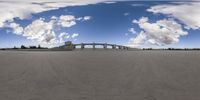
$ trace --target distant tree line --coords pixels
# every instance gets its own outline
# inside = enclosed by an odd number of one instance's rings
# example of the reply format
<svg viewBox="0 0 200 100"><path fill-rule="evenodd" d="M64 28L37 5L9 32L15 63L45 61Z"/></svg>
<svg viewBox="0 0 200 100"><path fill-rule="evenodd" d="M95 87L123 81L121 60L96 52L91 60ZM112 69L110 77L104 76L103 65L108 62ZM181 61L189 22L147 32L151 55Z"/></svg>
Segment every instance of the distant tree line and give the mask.
<svg viewBox="0 0 200 100"><path fill-rule="evenodd" d="M159 47L159 49L149 48L144 48L141 50L200 50L200 48L164 48L160 49Z"/></svg>
<svg viewBox="0 0 200 100"><path fill-rule="evenodd" d="M23 45L22 44L20 48L18 48L15 46L11 49L48 49L44 47L39 46L41 45L35 46L31 46L27 47Z"/></svg>

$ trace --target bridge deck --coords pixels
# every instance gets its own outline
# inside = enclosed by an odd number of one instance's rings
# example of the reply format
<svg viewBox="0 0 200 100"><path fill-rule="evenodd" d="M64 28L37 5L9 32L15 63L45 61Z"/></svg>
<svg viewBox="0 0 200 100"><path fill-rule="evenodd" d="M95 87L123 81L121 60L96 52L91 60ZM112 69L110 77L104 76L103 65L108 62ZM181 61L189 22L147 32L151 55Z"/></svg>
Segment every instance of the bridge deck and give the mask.
<svg viewBox="0 0 200 100"><path fill-rule="evenodd" d="M85 45L101 45L114 46L119 46L128 47L126 46L113 44L101 43L82 43L80 44L73 44L74 46Z"/></svg>
<svg viewBox="0 0 200 100"><path fill-rule="evenodd" d="M110 45L112 48L113 49L117 49L128 50L129 48L129 47L121 45L112 44L104 43L83 43L75 44L71 43L67 43L64 45L59 47L61 48L68 49L72 50L77 48L77 46L81 46L81 49L87 48L85 47L88 46L88 45L95 49L97 45L98 46L103 46L104 49L107 49Z"/></svg>

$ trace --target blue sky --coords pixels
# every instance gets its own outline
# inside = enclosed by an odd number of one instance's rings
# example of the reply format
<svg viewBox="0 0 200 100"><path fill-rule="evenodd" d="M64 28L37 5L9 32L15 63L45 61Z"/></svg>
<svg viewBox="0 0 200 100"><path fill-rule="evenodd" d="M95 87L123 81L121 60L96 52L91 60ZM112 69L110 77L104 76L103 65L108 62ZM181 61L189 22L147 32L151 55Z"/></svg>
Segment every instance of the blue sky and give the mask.
<svg viewBox="0 0 200 100"><path fill-rule="evenodd" d="M61 7L53 6L57 9L49 9L45 10L37 9L27 14L22 12L21 8L19 8L20 12L16 14L10 13L14 16L10 18L2 18L8 16L0 16L0 24L2 19L6 20L2 20L3 26L0 25L0 48L10 47L24 45L37 45L39 44L44 46L51 47L55 46L62 45L64 41L73 41L74 43L89 42L103 42L126 45L134 47L142 47L165 48L171 47L182 48L200 48L200 29L200 23L193 21L192 14L194 18L200 18L197 10L199 6L199 2L185 2L163 1L116 1L114 2L98 2L82 4L74 4L73 6L65 5ZM181 12L185 7L191 9L194 7L194 12ZM43 3L39 2L38 5L43 5ZM181 14L186 17L180 17ZM131 28L135 31L130 31ZM31 5L35 4L31 2ZM3 12L3 13L7 14L7 12ZM187 17L191 16L191 19ZM50 25L47 27L45 26Z"/></svg>

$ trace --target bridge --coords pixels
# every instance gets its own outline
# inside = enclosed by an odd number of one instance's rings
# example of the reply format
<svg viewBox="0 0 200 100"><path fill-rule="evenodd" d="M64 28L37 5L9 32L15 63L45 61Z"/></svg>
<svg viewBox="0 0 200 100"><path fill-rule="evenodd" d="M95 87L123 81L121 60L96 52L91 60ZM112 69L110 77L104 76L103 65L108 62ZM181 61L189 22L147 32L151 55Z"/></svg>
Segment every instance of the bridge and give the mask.
<svg viewBox="0 0 200 100"><path fill-rule="evenodd" d="M126 46L113 44L103 43L94 43L96 42L90 43L86 43L74 44L70 41L64 43L66 44L57 48L64 49L73 50L79 48L82 50L86 48L88 47L86 46L91 46L93 50L94 49L99 48L96 46L102 46L103 49L114 49L118 50L116 49L121 50L129 50L127 49L131 48Z"/></svg>

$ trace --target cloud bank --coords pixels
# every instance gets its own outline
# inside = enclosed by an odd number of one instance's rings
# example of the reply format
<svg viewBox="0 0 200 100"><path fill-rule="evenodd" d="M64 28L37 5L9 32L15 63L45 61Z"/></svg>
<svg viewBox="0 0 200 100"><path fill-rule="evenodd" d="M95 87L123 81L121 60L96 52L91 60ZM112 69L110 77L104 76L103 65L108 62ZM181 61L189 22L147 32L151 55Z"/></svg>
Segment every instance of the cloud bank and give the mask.
<svg viewBox="0 0 200 100"><path fill-rule="evenodd" d="M23 20L24 19L31 17L32 14L36 13L40 13L46 11L58 9L62 7L73 6L79 6L83 5L94 4L102 2L111 1L109 0L33 0L35 1L27 0L8 0L4 1L0 1L0 5L1 9L0 10L0 28L5 26L5 22L9 21L13 21L13 18L18 18ZM114 1L119 1L117 0L111 0ZM87 18L86 19L87 21Z"/></svg>
<svg viewBox="0 0 200 100"><path fill-rule="evenodd" d="M77 18L72 15L68 16L52 17L51 21L47 22L43 19L39 19L34 21L26 27L22 27L18 24L14 22L14 18L25 19L30 18L32 14L36 13L40 13L46 11L58 9L62 7L73 6L79 6L83 5L94 4L104 2L111 2L113 3L117 1L124 1L122 0L36 0L32 1L28 0L8 0L4 1L0 1L0 7L1 5L0 14L1 12L0 19L0 28L5 28L3 27L11 28L15 34L24 36L29 39L36 40L43 43L56 43L60 42L60 39L57 39L54 28L59 27L63 27L68 28L76 25L76 21L86 21L92 18L88 16ZM160 20L154 23L149 23L147 19L142 25L141 20L146 18L142 18L134 23L138 24L143 31L140 32L136 38L130 39L130 43L138 45L146 42L147 41L152 44L159 45L163 45L173 43L179 42L179 37L186 34L186 32L182 30L181 26L173 20L163 19L165 20ZM168 5L164 4L151 7L146 11L152 12L155 14L163 14L167 15L172 18L178 19L182 23L184 24L187 29L200 29L200 2L183 2L179 4L172 4ZM154 31L154 34L147 28L153 26L157 26L157 30L151 30ZM169 24L175 24L177 30L172 31ZM129 29L129 32L135 33L134 30ZM170 35L167 31L174 33ZM163 32L167 34L167 35L160 34ZM59 37L68 37L64 35ZM158 32L159 35L154 35Z"/></svg>
<svg viewBox="0 0 200 100"><path fill-rule="evenodd" d="M60 28L69 28L75 25L76 25L76 21L86 21L84 18L89 16L80 17L83 19L79 20L76 19L80 19L72 15L62 15L58 17L52 16L50 20L51 21L45 21L45 19L43 18L38 19L34 21L30 24L25 27L22 27L18 24L13 22L9 23L8 24L7 22L5 27L10 28L12 29L12 33L26 37L28 39L37 41L39 43L44 46L44 45L50 47L56 46L63 43L67 39L72 38L70 39L75 39L80 35L77 33L73 33L72 35L68 33L62 32L60 34L56 34L57 31L60 31ZM89 20L88 18L87 20Z"/></svg>
<svg viewBox="0 0 200 100"><path fill-rule="evenodd" d="M32 14L39 13L46 11L58 9L62 7L75 6L80 6L84 5L93 4L110 1L110 0L34 0L35 1L27 0L8 0L4 1L0 1L0 7L1 7L0 11L1 15L0 16L0 28L11 28L13 33L19 35L26 37L29 39L38 41L40 43L47 44L47 46L52 46L52 44L57 44L64 41L65 38L63 37L68 37L63 34L63 36L61 35L60 37L56 36L55 29L57 27L63 27L68 28L73 26L76 25L76 21L87 21L91 19L91 17L89 16L80 17L79 19L72 15L66 15L68 16L63 15L58 18L56 17L52 17L50 22L46 22L45 19L41 19L43 18L34 21L29 25L25 27L22 27L18 24L14 22L14 18L18 18L22 20L25 19L31 18ZM72 38L76 38L78 36L77 33L72 35ZM60 38L62 37L62 39L57 39L57 37ZM117 0L111 0L112 1L119 1ZM59 41L62 40L64 40L63 41Z"/></svg>
<svg viewBox="0 0 200 100"><path fill-rule="evenodd" d="M200 29L200 2L175 2L172 4L164 4L153 6L146 10L149 12L151 12L154 14L163 14L168 16L168 19L159 20L154 23L151 23L147 20L150 20L146 17L143 17L138 20L134 20L133 23L140 25L139 26L142 30L137 36L132 38L129 40L129 44L132 46L140 46L145 44L148 43L155 45L166 45L175 43L179 42L180 35L181 36L183 36L188 34L187 30L191 29L195 30ZM183 28L181 24L183 24L184 27ZM175 19L179 21L177 21L173 20ZM183 30L185 29L186 31Z"/></svg>

